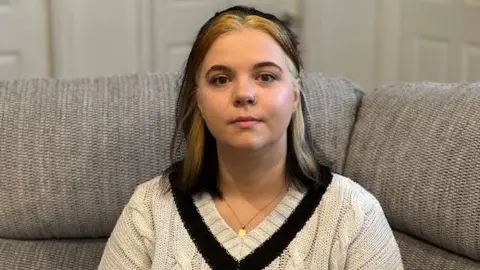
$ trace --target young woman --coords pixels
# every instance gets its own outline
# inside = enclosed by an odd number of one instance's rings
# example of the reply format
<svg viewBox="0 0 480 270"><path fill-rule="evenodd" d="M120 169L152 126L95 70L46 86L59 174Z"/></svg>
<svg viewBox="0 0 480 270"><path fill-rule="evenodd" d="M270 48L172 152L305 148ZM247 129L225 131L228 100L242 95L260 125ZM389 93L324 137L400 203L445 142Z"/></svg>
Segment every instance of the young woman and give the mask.
<svg viewBox="0 0 480 270"><path fill-rule="evenodd" d="M195 41L183 74L178 103L177 128L182 131L187 143L184 158L170 167L164 174L139 186L124 209L107 244L100 265L100 269L364 269L403 269L398 246L378 201L360 186L348 178L332 173L315 160L313 142L303 118L307 106L302 95L300 76L302 66L295 36L278 18L251 8L237 6L218 13L201 28ZM179 145L178 133L171 146Z"/></svg>

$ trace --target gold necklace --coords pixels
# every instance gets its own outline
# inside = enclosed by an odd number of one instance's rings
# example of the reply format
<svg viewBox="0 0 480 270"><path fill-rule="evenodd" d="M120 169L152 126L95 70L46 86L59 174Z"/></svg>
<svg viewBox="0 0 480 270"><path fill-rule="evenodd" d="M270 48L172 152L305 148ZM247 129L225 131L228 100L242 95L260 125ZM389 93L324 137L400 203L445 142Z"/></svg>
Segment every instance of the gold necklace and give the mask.
<svg viewBox="0 0 480 270"><path fill-rule="evenodd" d="M246 228L261 212L269 206L281 195L284 188L282 188L276 196L266 205L259 210L258 211L246 224L243 224L235 212L226 199L224 199L224 200L228 207L235 217L240 225L241 225L241 228L237 231L238 236L242 237L246 235L247 234L247 230Z"/></svg>

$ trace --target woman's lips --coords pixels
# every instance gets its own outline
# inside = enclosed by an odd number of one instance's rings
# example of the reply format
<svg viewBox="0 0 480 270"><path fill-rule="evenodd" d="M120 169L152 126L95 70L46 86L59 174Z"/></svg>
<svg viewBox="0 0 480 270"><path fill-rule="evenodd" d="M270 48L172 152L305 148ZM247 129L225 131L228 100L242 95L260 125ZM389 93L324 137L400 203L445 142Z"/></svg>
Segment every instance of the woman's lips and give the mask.
<svg viewBox="0 0 480 270"><path fill-rule="evenodd" d="M233 122L233 124L238 127L248 129L246 128L251 128L258 124L260 121L260 120L254 117L248 116L237 117Z"/></svg>
<svg viewBox="0 0 480 270"><path fill-rule="evenodd" d="M234 125L240 128L245 129L252 128L258 124L260 122L257 120L248 120L244 121L238 121L234 122Z"/></svg>

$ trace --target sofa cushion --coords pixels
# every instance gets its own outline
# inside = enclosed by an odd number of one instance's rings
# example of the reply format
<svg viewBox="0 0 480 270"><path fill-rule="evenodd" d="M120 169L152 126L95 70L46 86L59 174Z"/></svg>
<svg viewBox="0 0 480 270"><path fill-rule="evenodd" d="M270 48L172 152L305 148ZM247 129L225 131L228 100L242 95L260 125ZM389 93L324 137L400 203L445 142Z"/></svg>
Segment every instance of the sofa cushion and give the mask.
<svg viewBox="0 0 480 270"><path fill-rule="evenodd" d="M425 241L420 240L397 231L394 231L394 235L400 248L403 264L405 269L424 269L447 270L476 270L480 269L480 262L476 262L463 256L458 255L424 242Z"/></svg>
<svg viewBox="0 0 480 270"><path fill-rule="evenodd" d="M345 169L345 174L358 182L374 194L380 201L392 226L396 229L473 259L480 260L480 157L480 82L468 84L446 84L432 83L402 84L385 87L366 95L363 100L352 137Z"/></svg>
<svg viewBox="0 0 480 270"><path fill-rule="evenodd" d="M305 118L307 123L310 127L312 136L319 151L317 158L322 164L331 168L335 172L342 174L346 157L349 142L355 121L355 117L363 95L363 92L359 86L343 78L327 77L320 74L309 74L303 82L305 97L309 111Z"/></svg>
<svg viewBox="0 0 480 270"><path fill-rule="evenodd" d="M104 248L106 244L107 238L91 239L61 240L9 240L0 238L0 261L1 269L87 269L96 269L100 261Z"/></svg>
<svg viewBox="0 0 480 270"><path fill-rule="evenodd" d="M174 125L174 107L177 95L175 74L149 74L105 78L65 80L39 79L0 82L0 191L0 237L18 239L39 239L73 237L100 237L109 235L126 203L137 185L158 176L171 162L169 158L169 147ZM311 110L307 117L317 143L321 148L319 159L326 165L330 165L338 171L343 167L348 141L361 95L361 91L355 85L341 78L328 78L315 73L305 79L304 93Z"/></svg>

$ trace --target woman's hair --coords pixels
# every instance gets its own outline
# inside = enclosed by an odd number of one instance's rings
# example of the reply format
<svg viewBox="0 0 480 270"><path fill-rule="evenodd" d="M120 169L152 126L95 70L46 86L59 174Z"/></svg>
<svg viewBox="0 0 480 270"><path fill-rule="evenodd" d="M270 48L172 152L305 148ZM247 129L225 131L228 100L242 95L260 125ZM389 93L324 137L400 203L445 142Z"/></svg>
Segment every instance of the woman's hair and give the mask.
<svg viewBox="0 0 480 270"><path fill-rule="evenodd" d="M285 24L273 15L261 12L253 8L242 6L236 6L217 13L202 26L195 40L179 83L179 93L176 110L176 127L172 141L171 150L172 161L181 147L181 140L178 133L183 132L186 145L184 158L167 169L166 174L175 175L173 182L185 192L192 194L205 191L216 197L222 196L217 184L218 166L218 159L215 139L206 126L202 118L198 107L196 94L198 74L204 58L214 41L223 34L233 31L247 28L260 30L271 36L280 46L288 57L289 70L294 79L299 78L303 68L299 52L297 37ZM305 99L300 90L300 100L287 129L287 146L286 169L287 179L301 189L314 185L322 184L321 172L325 168L319 165L314 154L315 148L309 129L304 120L307 110Z"/></svg>

